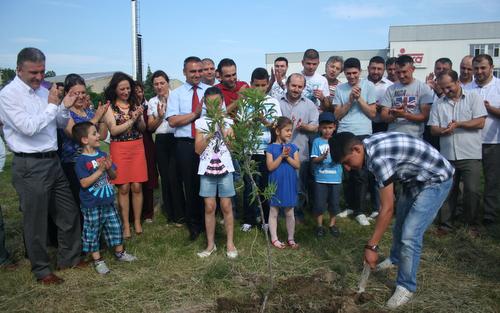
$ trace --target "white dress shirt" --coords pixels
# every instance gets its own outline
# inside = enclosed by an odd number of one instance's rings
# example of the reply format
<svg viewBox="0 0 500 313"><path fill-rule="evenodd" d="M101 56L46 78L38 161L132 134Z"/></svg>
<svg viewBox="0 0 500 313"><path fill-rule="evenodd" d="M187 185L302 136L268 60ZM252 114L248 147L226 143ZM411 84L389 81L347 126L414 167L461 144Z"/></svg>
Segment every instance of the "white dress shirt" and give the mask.
<svg viewBox="0 0 500 313"><path fill-rule="evenodd" d="M500 108L500 79L492 76L492 80L484 86L480 87L474 80L472 84L468 85L468 90L475 92L480 95L483 99L488 101L492 107ZM485 122L484 128L482 130L482 138L484 144L500 144L500 118L496 117L489 113Z"/></svg>
<svg viewBox="0 0 500 313"><path fill-rule="evenodd" d="M20 79L17 75L14 80L6 86L0 92L0 119L4 125L4 133L5 141L13 152L33 153L55 151L57 150L57 142L56 127L64 128L67 123L69 115L68 110L62 105L48 104L48 90L43 87L34 90Z"/></svg>
<svg viewBox="0 0 500 313"><path fill-rule="evenodd" d="M159 100L157 96L155 96L148 101L148 106L147 115L156 118L158 117L158 105L160 101ZM159 125L155 132L155 134L162 134L173 133L175 132L175 128L170 127L167 120L163 119L162 123ZM167 105L168 107L168 103L167 101Z"/></svg>

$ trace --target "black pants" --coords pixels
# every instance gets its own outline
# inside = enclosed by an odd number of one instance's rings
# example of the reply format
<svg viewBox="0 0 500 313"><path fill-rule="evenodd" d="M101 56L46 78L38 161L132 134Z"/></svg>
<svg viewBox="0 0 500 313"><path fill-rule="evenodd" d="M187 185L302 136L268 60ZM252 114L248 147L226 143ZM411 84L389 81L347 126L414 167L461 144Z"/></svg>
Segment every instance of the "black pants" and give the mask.
<svg viewBox="0 0 500 313"><path fill-rule="evenodd" d="M176 147L177 172L182 184L184 191L183 195L185 204L185 220L191 233L200 233L204 228L204 211L201 198L199 195L200 183L200 179L197 173L199 162L199 156L195 153L194 146L194 140L189 138L177 138Z"/></svg>
<svg viewBox="0 0 500 313"><path fill-rule="evenodd" d="M162 209L169 222L178 223L183 223L185 220L184 213L185 209L185 205L182 188L181 177L178 173L178 169L176 157L176 140L173 134L157 134L155 138L155 142L157 150L157 163L160 176L161 187L161 191L163 203Z"/></svg>
<svg viewBox="0 0 500 313"><path fill-rule="evenodd" d="M12 164L12 182L19 196L21 211L23 215L23 221L24 235L27 253L32 266L32 271L37 278L42 278L51 273L49 256L47 250L47 223L49 214L57 226L58 231L57 236L58 243L57 266L62 267L70 267L75 265L80 261L81 241L79 210L75 203L66 178L63 171L58 157L40 159L29 157L22 157L14 156Z"/></svg>
<svg viewBox="0 0 500 313"><path fill-rule="evenodd" d="M491 222L498 222L498 218L500 214L500 164L499 166L500 158L500 144L482 144L482 154L483 158L482 161L485 181L484 190L484 221Z"/></svg>
<svg viewBox="0 0 500 313"><path fill-rule="evenodd" d="M256 225L256 217L260 215L260 211L258 207L258 202L256 198L252 203L252 193L253 189L251 183L249 175L243 175L244 183L243 206L243 223L252 225ZM266 155L258 155L256 154L251 157L257 164L257 170L260 174L253 177L256 183L258 188L262 191L267 187L268 183L268 172L266 164ZM261 196L260 198L264 214L264 222L267 223L269 214L269 203Z"/></svg>

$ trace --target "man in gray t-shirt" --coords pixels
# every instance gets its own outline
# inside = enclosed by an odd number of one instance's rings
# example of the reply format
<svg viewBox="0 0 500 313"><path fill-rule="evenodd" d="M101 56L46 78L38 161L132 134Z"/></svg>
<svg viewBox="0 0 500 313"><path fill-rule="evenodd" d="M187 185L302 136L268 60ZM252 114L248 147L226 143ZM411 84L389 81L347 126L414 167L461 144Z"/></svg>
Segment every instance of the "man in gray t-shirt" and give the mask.
<svg viewBox="0 0 500 313"><path fill-rule="evenodd" d="M381 118L389 124L388 131L395 131L409 134L422 139L425 126L428 119L431 106L433 99L433 91L424 83L414 78L413 73L415 69L413 65L413 60L410 56L402 55L396 61L396 70L399 81L388 88L382 100L381 104L384 108L382 109Z"/></svg>
<svg viewBox="0 0 500 313"><path fill-rule="evenodd" d="M318 122L319 112L314 103L302 95L303 90L306 82L303 74L294 73L288 77L286 85L287 89L286 94L279 99L282 115L291 119L293 123L293 132L291 142L297 146L299 150L299 158L301 163L299 173L299 202L296 208L295 214L299 220L303 220L303 216L302 207L304 206L307 193L307 186L309 179L309 138L318 131Z"/></svg>

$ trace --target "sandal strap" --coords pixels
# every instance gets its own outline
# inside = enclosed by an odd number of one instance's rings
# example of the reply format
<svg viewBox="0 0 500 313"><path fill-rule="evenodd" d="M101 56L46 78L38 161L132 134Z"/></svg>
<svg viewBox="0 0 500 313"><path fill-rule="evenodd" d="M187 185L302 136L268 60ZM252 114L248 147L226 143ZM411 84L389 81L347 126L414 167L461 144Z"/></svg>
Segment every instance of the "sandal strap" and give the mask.
<svg viewBox="0 0 500 313"><path fill-rule="evenodd" d="M271 242L273 246L279 249L283 249L285 248L285 244L280 241L280 240L277 239Z"/></svg>

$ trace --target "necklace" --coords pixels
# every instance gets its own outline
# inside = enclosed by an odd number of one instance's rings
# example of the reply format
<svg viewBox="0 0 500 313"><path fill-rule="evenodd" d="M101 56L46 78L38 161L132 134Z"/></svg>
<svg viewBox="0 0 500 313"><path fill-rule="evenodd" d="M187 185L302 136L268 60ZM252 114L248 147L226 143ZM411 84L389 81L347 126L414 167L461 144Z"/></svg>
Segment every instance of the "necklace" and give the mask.
<svg viewBox="0 0 500 313"><path fill-rule="evenodd" d="M79 116L84 117L88 116L87 115L87 111L86 113L85 110L73 108L71 110L76 114Z"/></svg>
<svg viewBox="0 0 500 313"><path fill-rule="evenodd" d="M130 106L127 102L125 105L121 104L118 102L116 102L117 107L122 110L126 110L129 109Z"/></svg>

